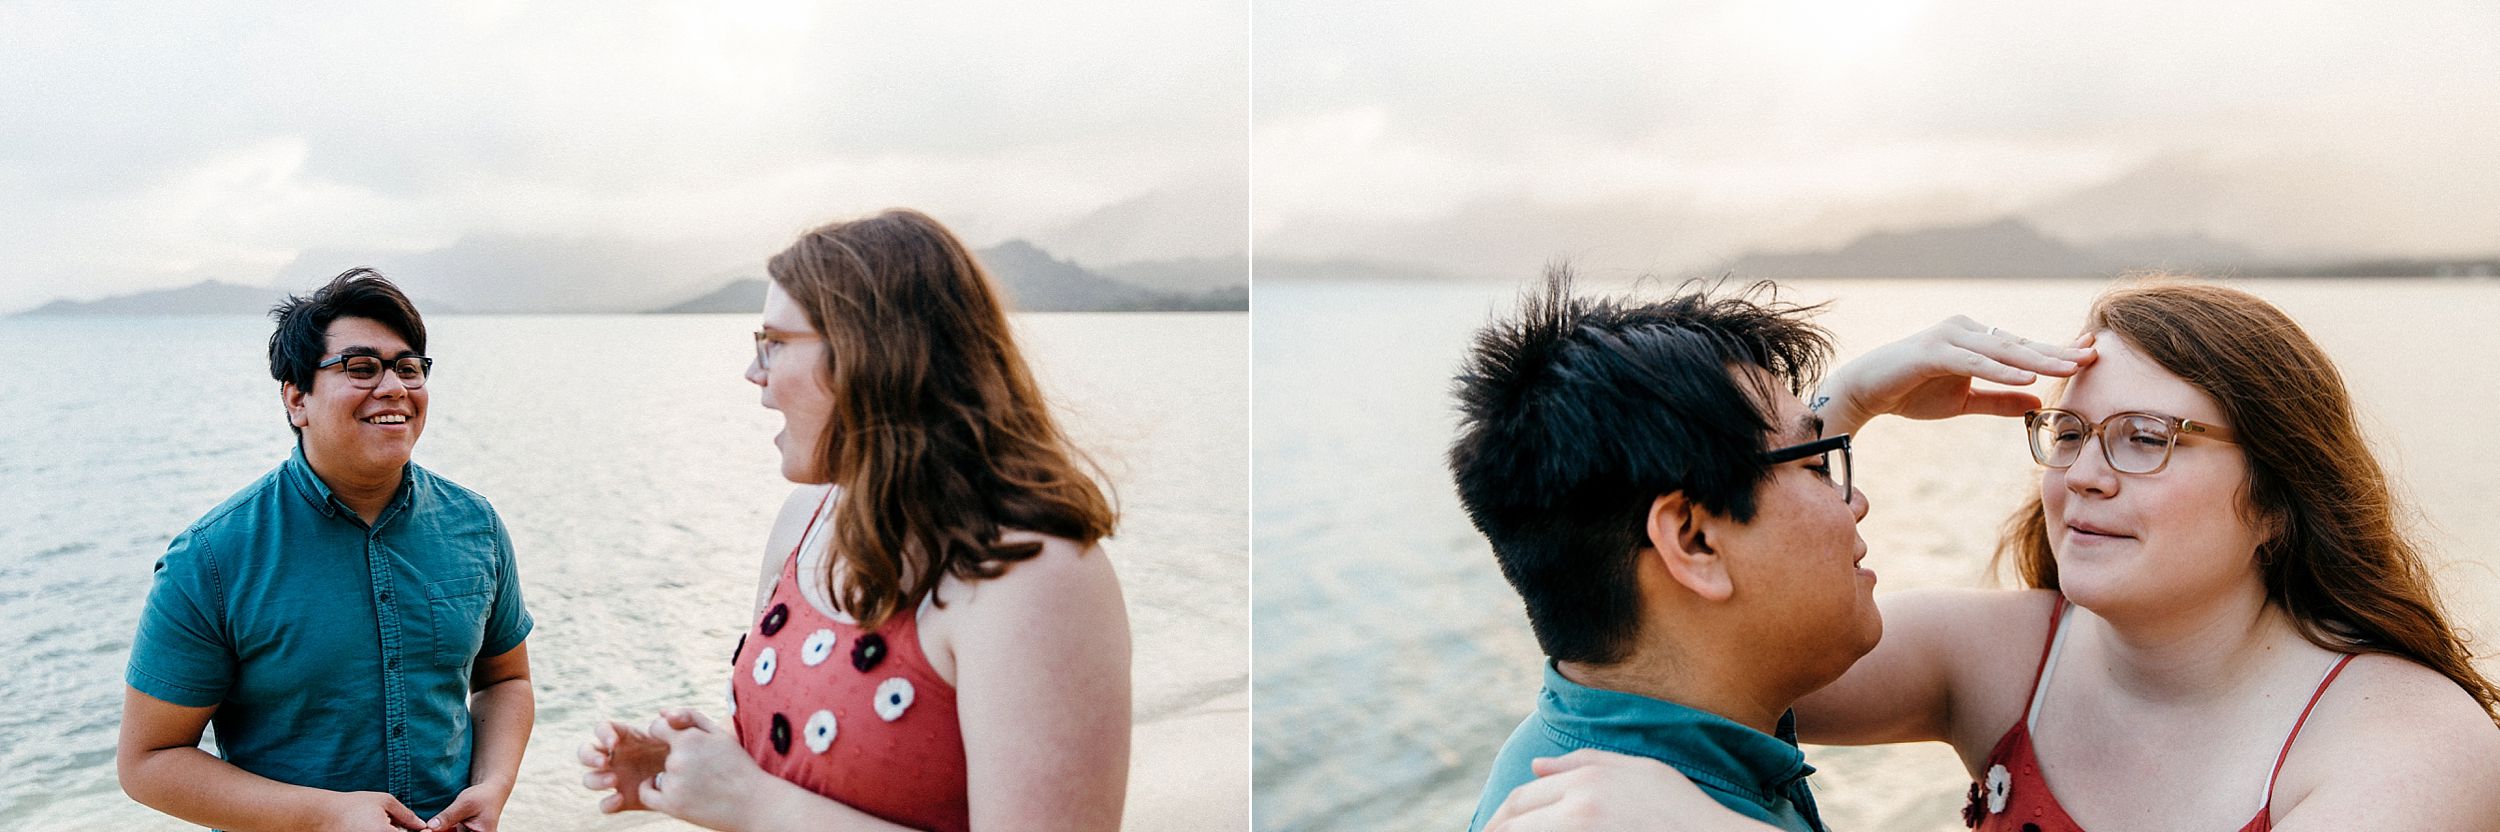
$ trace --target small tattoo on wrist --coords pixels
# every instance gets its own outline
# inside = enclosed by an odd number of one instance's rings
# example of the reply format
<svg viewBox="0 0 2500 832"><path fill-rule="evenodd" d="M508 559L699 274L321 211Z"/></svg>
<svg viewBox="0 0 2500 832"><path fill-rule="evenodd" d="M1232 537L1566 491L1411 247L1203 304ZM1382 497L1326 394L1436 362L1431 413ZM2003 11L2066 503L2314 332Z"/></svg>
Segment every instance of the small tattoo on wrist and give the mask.
<svg viewBox="0 0 2500 832"><path fill-rule="evenodd" d="M1831 397L1827 395L1817 395L1809 406L1810 410L1818 412L1823 409L1825 405L1829 403Z"/></svg>

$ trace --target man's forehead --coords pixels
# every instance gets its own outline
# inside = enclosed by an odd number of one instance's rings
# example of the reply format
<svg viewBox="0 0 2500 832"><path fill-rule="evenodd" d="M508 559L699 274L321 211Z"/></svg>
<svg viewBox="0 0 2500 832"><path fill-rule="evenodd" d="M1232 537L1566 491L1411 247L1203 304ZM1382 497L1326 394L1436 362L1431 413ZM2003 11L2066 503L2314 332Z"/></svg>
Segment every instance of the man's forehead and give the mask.
<svg viewBox="0 0 2500 832"><path fill-rule="evenodd" d="M368 318L342 317L332 322L325 332L325 347L331 354L369 354L390 356L413 355L414 351L400 334L379 322Z"/></svg>
<svg viewBox="0 0 2500 832"><path fill-rule="evenodd" d="M1820 437L1824 420L1819 414L1806 407L1796 396L1783 394L1773 397L1778 409L1771 417L1773 434L1789 444L1803 443Z"/></svg>

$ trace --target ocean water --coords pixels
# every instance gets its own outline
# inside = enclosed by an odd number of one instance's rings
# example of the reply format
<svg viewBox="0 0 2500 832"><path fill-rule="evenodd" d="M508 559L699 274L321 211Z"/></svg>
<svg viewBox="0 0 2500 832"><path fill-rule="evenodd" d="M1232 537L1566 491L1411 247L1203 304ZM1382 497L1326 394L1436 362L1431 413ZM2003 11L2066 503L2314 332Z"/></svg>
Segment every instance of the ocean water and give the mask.
<svg viewBox="0 0 2500 832"><path fill-rule="evenodd" d="M1542 662L1518 601L1456 502L1443 458L1456 424L1448 388L1474 328L1516 308L1517 285L1261 281L1254 305L1254 827L1264 830L1450 830L1467 823L1495 751L1532 705ZM2457 621L2479 635L2484 672L2500 672L2500 517L2490 510L2500 489L2500 447L2490 434L2500 397L2492 356L2500 353L2500 280L2272 280L2235 282L2284 308L2336 359L2359 406L2363 427L2398 488ZM2013 420L1967 418L1940 422L1880 420L1858 434L1856 480L1873 505L1862 527L1882 594L1917 587L1993 585L1985 570L1997 526L2038 482ZM1957 313L2044 341L2071 338L2103 281L1789 281L1788 299L1837 301L1820 320L1836 332L1843 360ZM1808 747L1819 805L1835 830L1957 831L1967 776L1943 744L1855 748Z"/></svg>
<svg viewBox="0 0 2500 832"><path fill-rule="evenodd" d="M661 706L693 705L719 714L727 651L747 624L766 527L788 490L769 440L780 424L739 374L752 355L753 315L445 317L428 321L436 367L429 424L416 460L493 500L515 539L525 593L538 623L530 640L538 720L502 828L524 831L691 827L651 813L599 816L573 755L598 719L649 720ZM266 368L267 320L202 318L20 319L0 319L0 702L0 829L145 831L194 828L133 803L115 785L113 758L127 651L155 558L187 523L285 458L292 441ZM1127 827L1134 829L1244 829L1248 805L1247 316L1236 314L1028 314L1015 321L1028 357L1078 443L1107 468L1125 514L1120 535L1105 544L1121 576L1133 630L1136 725Z"/></svg>

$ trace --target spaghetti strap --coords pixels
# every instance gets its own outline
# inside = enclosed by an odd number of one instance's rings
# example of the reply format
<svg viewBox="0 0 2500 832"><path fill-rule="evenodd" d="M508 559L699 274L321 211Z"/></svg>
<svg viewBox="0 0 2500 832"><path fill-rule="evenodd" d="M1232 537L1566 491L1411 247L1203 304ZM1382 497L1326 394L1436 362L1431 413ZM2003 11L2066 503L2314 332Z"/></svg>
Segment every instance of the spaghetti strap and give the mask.
<svg viewBox="0 0 2500 832"><path fill-rule="evenodd" d="M2044 640L2040 658L2035 668L2035 675L2020 723L2026 726L2030 724L2033 712L2039 701L2041 689L2061 631L2062 617L2069 603L2060 594L2052 608L2047 635Z"/></svg>
<svg viewBox="0 0 2500 832"><path fill-rule="evenodd" d="M2292 747L2309 716L2331 683L2358 654L2345 654L2327 673L2317 687L2282 747L2268 780L2265 803L2259 817L2270 815L2271 800L2276 781Z"/></svg>

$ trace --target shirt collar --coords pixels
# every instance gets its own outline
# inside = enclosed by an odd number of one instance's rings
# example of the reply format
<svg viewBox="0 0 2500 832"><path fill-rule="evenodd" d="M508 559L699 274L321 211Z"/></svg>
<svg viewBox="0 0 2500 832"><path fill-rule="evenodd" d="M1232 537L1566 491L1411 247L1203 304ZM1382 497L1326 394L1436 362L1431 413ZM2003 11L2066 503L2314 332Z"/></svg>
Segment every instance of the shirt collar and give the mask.
<svg viewBox="0 0 2500 832"><path fill-rule="evenodd" d="M343 513L353 516L353 512L337 499L333 490L308 464L300 439L286 462L281 466L286 478L306 501L312 504L327 517L336 517ZM412 486L420 468L412 461L403 465L402 479L397 494L377 519L376 525L392 516L395 509L403 508L412 497Z"/></svg>
<svg viewBox="0 0 2500 832"><path fill-rule="evenodd" d="M1656 758L1692 775L1707 774L1759 795L1765 803L1782 798L1785 787L1814 772L1796 743L1793 710L1783 714L1772 736L1721 716L1672 702L1632 693L1590 687L1568 680L1549 658L1538 706L1539 715L1552 728L1598 747Z"/></svg>

